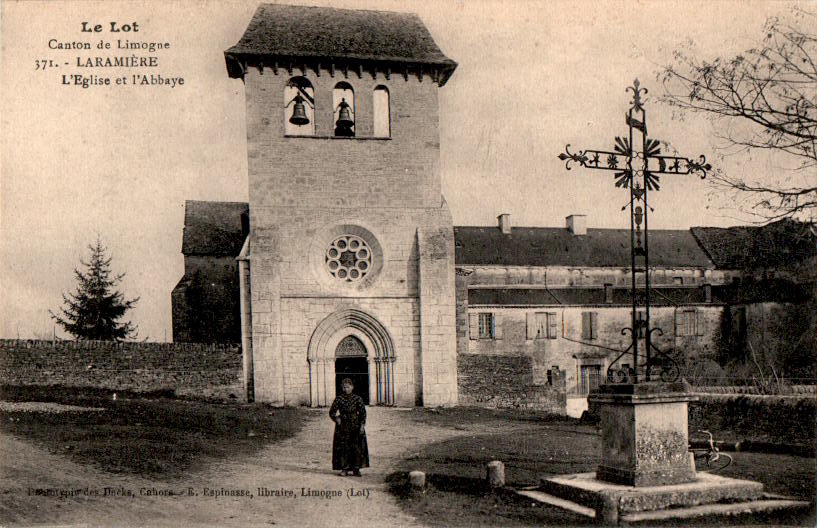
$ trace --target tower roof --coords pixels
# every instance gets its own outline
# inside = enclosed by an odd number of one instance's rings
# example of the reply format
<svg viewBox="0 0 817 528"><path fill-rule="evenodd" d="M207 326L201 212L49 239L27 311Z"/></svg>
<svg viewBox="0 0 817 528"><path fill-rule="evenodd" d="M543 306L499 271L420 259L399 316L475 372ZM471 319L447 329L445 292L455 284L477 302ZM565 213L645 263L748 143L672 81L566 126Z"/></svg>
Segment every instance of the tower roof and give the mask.
<svg viewBox="0 0 817 528"><path fill-rule="evenodd" d="M444 55L419 17L415 14L364 10L354 10L320 7L260 4L239 42L224 52L230 77L242 77L241 62L266 57L270 62L279 59L284 63L291 60L298 66L298 59L311 61L319 59L338 60L362 66L380 63L385 67L391 65L404 68L409 65L420 67L426 66L428 73L437 72L439 85L443 85L456 68L456 63Z"/></svg>

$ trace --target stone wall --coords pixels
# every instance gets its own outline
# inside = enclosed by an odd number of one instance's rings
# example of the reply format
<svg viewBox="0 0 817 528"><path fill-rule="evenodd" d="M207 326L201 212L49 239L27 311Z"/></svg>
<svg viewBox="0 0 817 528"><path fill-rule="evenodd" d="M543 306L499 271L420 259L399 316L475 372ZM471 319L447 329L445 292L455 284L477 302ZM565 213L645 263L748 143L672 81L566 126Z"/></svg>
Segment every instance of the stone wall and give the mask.
<svg viewBox="0 0 817 528"><path fill-rule="evenodd" d="M698 401L691 402L689 408L689 417L690 431L701 429L711 429L719 431L729 431L733 439L744 439L784 444L801 444L813 446L817 440L815 425L817 418L817 402L813 395L785 396L775 396L736 394L697 394Z"/></svg>
<svg viewBox="0 0 817 528"><path fill-rule="evenodd" d="M492 408L516 408L533 409L565 414L566 398L564 378L564 370L552 373L552 383L534 383L534 378L531 358L524 356L499 356L468 354L459 354L457 360L459 401L460 405L471 405Z"/></svg>
<svg viewBox="0 0 817 528"><path fill-rule="evenodd" d="M602 374L619 353L614 350L623 350L629 344L629 336L623 336L620 329L631 324L631 308L623 306L539 306L521 307L483 306L467 307L467 314L492 313L495 335L490 339L481 339L470 334L466 320L462 331L467 334L457 345L466 349L465 353L496 358L511 356L525 357L531 366L534 384L546 383L546 371L556 369L566 371L567 390L571 393L581 393L581 370L583 366L598 365ZM673 352L689 359L712 357L719 329L717 324L722 307L709 305L674 307L661 306L651 308L651 325L662 329L663 335L655 336L654 343L662 350ZM553 338L530 338L527 329L529 315L548 312L556 317L556 332ZM676 313L680 310L694 310L697 330L690 336L676 334ZM584 312L596 312L598 324L597 335L590 339L582 336L582 316ZM632 363L632 358L625 356L619 363ZM643 339L639 344L643 351Z"/></svg>
<svg viewBox="0 0 817 528"><path fill-rule="evenodd" d="M59 385L69 387L98 388L136 392L173 391L180 397L215 399L242 398L242 357L240 347L232 345L215 345L135 342L14 340L0 340L0 384L16 386L37 385Z"/></svg>

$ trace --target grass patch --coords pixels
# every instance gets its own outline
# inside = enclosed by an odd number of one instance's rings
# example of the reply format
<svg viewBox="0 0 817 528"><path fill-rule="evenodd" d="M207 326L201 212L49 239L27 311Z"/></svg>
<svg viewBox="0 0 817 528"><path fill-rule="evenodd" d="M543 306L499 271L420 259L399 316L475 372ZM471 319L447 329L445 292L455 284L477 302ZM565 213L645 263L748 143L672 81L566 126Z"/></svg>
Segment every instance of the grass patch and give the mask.
<svg viewBox="0 0 817 528"><path fill-rule="evenodd" d="M477 425L488 425L501 426L509 424L538 424L545 423L552 424L579 425L579 420L567 416L532 410L517 410L493 409L474 407L453 407L437 409L417 408L411 409L411 416L414 423L454 428L466 427L470 429Z"/></svg>
<svg viewBox="0 0 817 528"><path fill-rule="evenodd" d="M444 521L446 525L469 526L565 525L574 526L593 525L592 520L560 509L537 503L506 490L491 492L485 485L485 465L492 460L504 461L507 486L518 488L537 484L541 476L594 471L599 462L600 438L595 426L581 425L575 420L541 414L478 409L452 409L435 413L416 411L416 421L465 430L463 436L420 447L405 457L388 480L390 492L397 497L402 508L422 521L434 525ZM735 463L721 474L732 477L761 481L769 492L788 495L814 502L815 459L794 456L741 452L733 454ZM697 520L692 523L673 521L666 525L691 525L718 526L724 524L757 526L781 523L800 526L814 526L814 506L810 511L767 515L742 515L734 517ZM407 473L412 470L426 471L428 487L425 493L413 493L407 483ZM502 432L485 431L493 426Z"/></svg>
<svg viewBox="0 0 817 528"><path fill-rule="evenodd" d="M44 401L101 408L105 411L47 413L43 412L0 412L0 433L13 435L30 440L54 453L64 455L81 464L91 464L108 472L137 474L148 477L178 478L195 469L208 459L234 458L250 454L269 444L291 437L300 429L303 415L297 409L272 407L265 404L230 404L170 399L158 394L149 399L117 396L115 402L106 391L69 390L61 394L58 389L39 389L3 390L3 398L12 401Z"/></svg>

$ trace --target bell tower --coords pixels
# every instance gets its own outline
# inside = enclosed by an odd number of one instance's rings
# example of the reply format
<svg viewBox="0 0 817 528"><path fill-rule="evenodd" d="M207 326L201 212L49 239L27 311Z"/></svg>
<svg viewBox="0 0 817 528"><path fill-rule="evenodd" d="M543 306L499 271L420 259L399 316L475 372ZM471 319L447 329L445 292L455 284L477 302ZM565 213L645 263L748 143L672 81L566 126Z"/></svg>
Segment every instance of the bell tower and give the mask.
<svg viewBox="0 0 817 528"><path fill-rule="evenodd" d="M239 42L225 52L228 74L245 82L249 185L250 234L242 254L243 270L245 376L251 377L254 399L282 404L328 405L334 396L338 343L360 342L360 379L367 379L371 404L391 405L453 405L457 399L453 229L451 216L441 193L439 161L438 90L447 82L457 65L442 53L419 18L413 14L263 4L258 8Z"/></svg>

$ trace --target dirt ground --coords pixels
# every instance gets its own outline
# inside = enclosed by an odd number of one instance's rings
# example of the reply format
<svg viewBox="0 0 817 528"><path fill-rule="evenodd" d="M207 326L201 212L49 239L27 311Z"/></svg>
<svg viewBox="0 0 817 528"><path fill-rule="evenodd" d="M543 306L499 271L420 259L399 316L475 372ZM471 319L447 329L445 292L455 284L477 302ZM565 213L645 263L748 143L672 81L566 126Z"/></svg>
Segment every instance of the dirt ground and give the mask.
<svg viewBox="0 0 817 528"><path fill-rule="evenodd" d="M52 525L119 526L419 526L416 520L402 512L386 488L385 479L402 457L418 449L420 445L469 433L463 429L415 423L409 410L373 408L369 409L367 433L372 465L361 478L339 476L331 470L331 442L333 425L324 411L309 411L304 427L296 436L235 462L216 461L180 480L154 481L128 475L112 474L73 462L66 457L52 454L28 442L6 435L0 440L0 524L7 526ZM227 496L231 491L246 490L252 497ZM259 496L259 488L268 488L269 496ZM484 423L479 432L486 432Z"/></svg>

